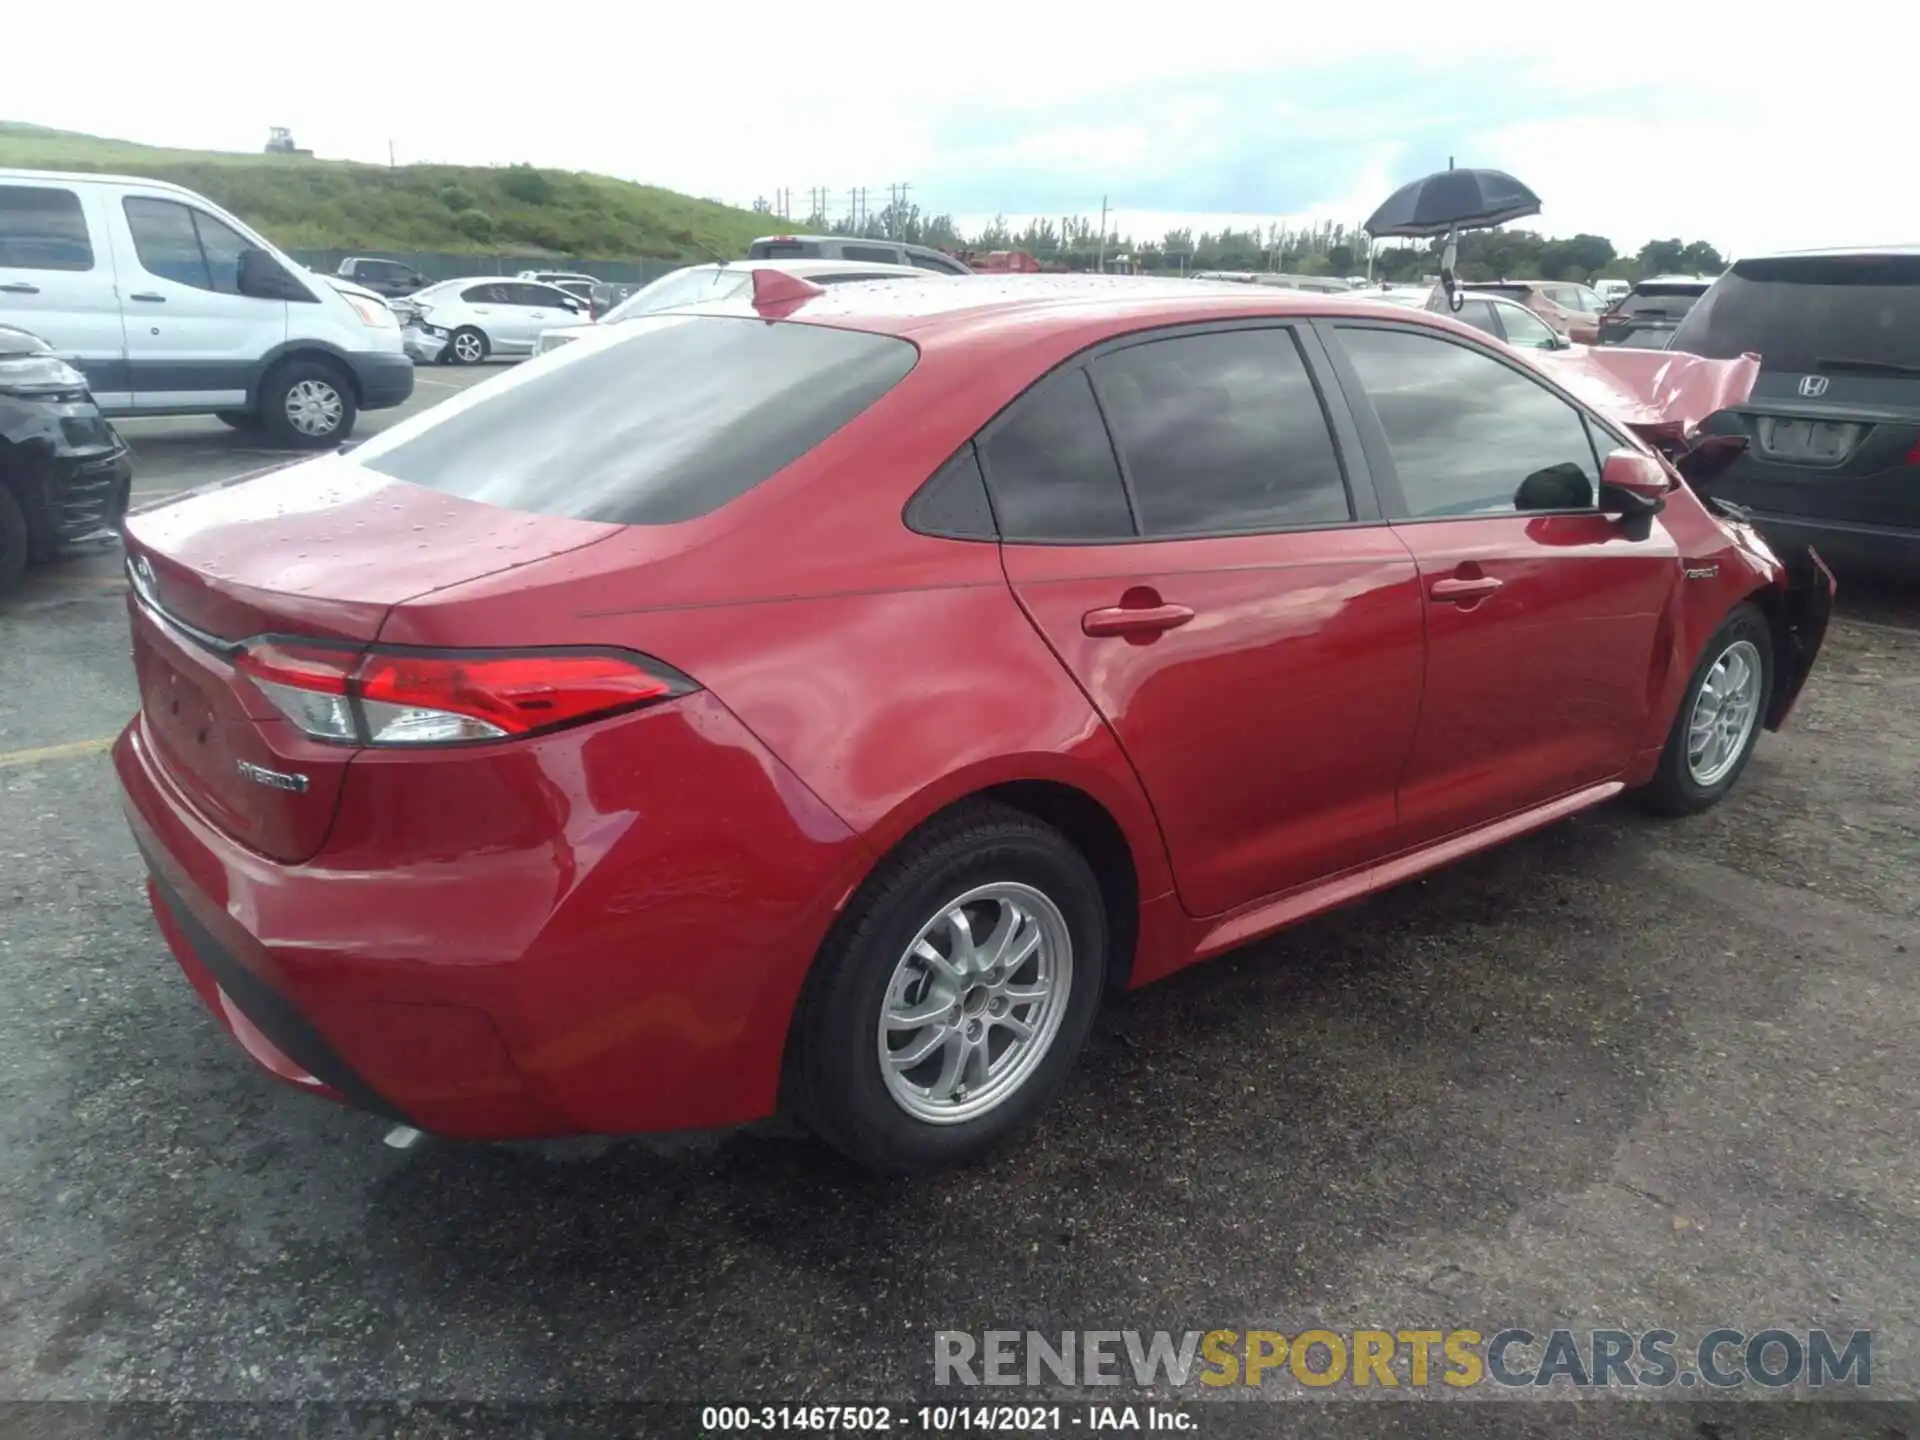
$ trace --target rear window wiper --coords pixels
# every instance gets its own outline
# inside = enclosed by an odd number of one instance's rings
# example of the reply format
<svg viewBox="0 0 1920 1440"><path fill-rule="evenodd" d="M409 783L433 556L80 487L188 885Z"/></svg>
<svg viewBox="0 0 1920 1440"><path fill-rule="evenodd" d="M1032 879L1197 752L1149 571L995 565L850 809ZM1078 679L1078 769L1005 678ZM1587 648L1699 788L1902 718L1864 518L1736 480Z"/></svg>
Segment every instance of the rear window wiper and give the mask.
<svg viewBox="0 0 1920 1440"><path fill-rule="evenodd" d="M1814 363L1814 370L1821 373L1899 376L1920 378L1920 366L1908 365L1892 362L1844 358L1817 358Z"/></svg>

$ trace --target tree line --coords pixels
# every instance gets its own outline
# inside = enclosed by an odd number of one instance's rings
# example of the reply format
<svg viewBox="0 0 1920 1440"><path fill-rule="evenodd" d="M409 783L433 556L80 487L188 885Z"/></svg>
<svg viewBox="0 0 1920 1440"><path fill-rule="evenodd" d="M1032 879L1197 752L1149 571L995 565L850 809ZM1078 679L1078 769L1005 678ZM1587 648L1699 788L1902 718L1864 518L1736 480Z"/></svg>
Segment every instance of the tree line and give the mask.
<svg viewBox="0 0 1920 1440"><path fill-rule="evenodd" d="M1126 236L1115 230L1101 237L1099 221L1079 215L1032 219L1016 230L1001 216L972 234L963 234L950 214L924 214L918 204L898 201L860 218L816 215L794 222L812 232L900 240L964 255L1023 249L1047 266L1071 270L1126 267L1152 273L1181 273L1199 270L1260 271L1348 276L1368 273L1369 238L1360 226L1327 221L1301 228L1270 225L1261 230L1171 230L1157 238ZM1524 279L1574 280L1676 273L1713 275L1725 268L1725 260L1712 244L1675 238L1650 241L1631 254L1622 254L1608 237L1582 233L1568 238L1549 238L1527 229L1468 232L1459 239L1459 274L1465 280ZM1374 253L1372 275L1384 281L1416 281L1437 273L1442 241L1383 241Z"/></svg>

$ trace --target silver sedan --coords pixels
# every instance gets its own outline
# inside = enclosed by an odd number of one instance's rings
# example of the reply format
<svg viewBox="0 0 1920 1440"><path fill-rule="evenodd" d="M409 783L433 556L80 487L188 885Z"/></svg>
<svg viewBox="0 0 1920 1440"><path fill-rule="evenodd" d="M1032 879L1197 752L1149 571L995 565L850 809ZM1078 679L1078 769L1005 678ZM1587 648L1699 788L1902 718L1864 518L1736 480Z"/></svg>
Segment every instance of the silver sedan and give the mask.
<svg viewBox="0 0 1920 1440"><path fill-rule="evenodd" d="M404 347L417 362L474 365L496 356L524 356L534 353L540 332L552 326L589 319L591 303L551 285L514 278L472 277L441 282L393 304L402 322Z"/></svg>

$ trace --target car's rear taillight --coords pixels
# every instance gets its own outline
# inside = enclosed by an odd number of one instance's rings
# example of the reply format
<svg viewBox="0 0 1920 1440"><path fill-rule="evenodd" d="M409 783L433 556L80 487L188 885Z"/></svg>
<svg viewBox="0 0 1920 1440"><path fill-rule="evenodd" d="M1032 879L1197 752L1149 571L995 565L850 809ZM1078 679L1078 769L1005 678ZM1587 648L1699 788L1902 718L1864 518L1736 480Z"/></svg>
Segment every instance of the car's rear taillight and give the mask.
<svg viewBox="0 0 1920 1440"><path fill-rule="evenodd" d="M697 688L688 678L655 661L628 652L562 649L508 652L470 652L397 648L333 649L274 637L247 642L234 663L275 707L309 738L337 743L379 746L425 746L517 738L673 698Z"/></svg>

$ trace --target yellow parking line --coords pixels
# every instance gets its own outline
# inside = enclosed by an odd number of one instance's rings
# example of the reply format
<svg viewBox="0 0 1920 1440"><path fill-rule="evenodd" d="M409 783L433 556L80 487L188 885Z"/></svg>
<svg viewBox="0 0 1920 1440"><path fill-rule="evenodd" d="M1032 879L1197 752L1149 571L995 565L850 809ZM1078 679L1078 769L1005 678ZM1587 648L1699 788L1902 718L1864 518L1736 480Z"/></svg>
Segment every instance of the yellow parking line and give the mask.
<svg viewBox="0 0 1920 1440"><path fill-rule="evenodd" d="M50 761L104 753L111 747L116 737L110 736L43 747L0 753L0 768L24 766Z"/></svg>

